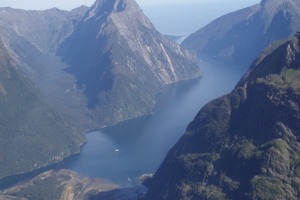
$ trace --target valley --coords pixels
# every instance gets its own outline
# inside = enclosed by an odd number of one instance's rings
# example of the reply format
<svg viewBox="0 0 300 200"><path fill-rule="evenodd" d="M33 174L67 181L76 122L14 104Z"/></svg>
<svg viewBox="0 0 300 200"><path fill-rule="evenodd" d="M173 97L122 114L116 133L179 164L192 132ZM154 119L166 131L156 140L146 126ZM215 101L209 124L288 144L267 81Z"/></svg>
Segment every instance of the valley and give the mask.
<svg viewBox="0 0 300 200"><path fill-rule="evenodd" d="M0 8L0 49L3 54L1 61L2 68L0 105L3 109L0 114L2 141L0 157L2 162L1 166L8 169L1 170L0 178L25 173L58 162L71 155L79 152L81 147L85 142L83 134L88 131L114 125L124 121L151 114L156 102L155 95L166 85L181 81L199 78L201 74L194 56L174 42L168 40L159 33L143 13L134 0L98 0L90 7L83 6L69 11L65 11L54 8L43 11L36 11L7 8ZM20 125L16 130L12 124L15 120ZM18 86L19 82L25 84L24 88Z"/></svg>
<svg viewBox="0 0 300 200"><path fill-rule="evenodd" d="M152 115L124 122L118 125L93 132L87 134L87 144L83 148L81 153L64 166L69 169L88 176L108 179L125 186L131 186L127 179L130 178L137 186L139 175L150 173L154 173L171 147L175 144L182 135L185 130L187 125L194 117L199 109L209 101L230 92L241 77L244 72L236 70L237 66L227 65L218 61L204 58L201 67L204 74L203 78L196 80L179 83L168 86L162 90L158 97L158 102L155 107ZM118 148L118 152L114 151Z"/></svg>
<svg viewBox="0 0 300 200"><path fill-rule="evenodd" d="M171 85L164 88L157 97L157 103L151 115L124 122L116 126L102 129L98 131L90 132L86 134L87 142L83 147L81 153L70 158L57 165L44 169L45 172L52 169L58 170L63 169L74 171L85 177L102 179L107 183L112 182L122 188L132 188L134 189L125 195L137 195L134 188L141 188L139 178L142 174L149 173L154 173L164 158L170 148L175 144L185 131L187 125L194 117L199 109L209 101L230 92L241 77L244 72L231 64L226 64L213 58L205 57L201 59L201 67L204 76L201 79L183 82ZM27 175L17 177L6 180L9 185L14 185L20 180L24 181L33 178L44 171L40 171L36 174ZM120 193L117 190L110 195L114 195ZM2 189L6 184L2 183ZM115 152L116 148L120 152Z"/></svg>
<svg viewBox="0 0 300 200"><path fill-rule="evenodd" d="M179 45L184 36L178 33L167 35L159 33L135 0L96 0L92 7L82 6L69 11L54 8L42 11L23 10L6 7L0 9L0 198L10 200L84 199L89 200L107 199L122 200L136 199L155 200L199 199L204 200L247 199L300 199L299 162L299 107L300 23L300 3L294 0L262 0L259 4L224 15L192 34ZM147 177L147 188L141 185L141 176Z"/></svg>

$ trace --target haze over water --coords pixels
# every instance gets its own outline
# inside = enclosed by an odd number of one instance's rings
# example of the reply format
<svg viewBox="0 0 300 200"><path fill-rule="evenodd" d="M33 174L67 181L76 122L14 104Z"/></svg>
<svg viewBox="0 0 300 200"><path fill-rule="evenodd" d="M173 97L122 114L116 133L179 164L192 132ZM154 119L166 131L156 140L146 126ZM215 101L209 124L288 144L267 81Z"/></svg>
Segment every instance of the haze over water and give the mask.
<svg viewBox="0 0 300 200"><path fill-rule="evenodd" d="M200 0L196 2L167 4L159 4L145 5L141 3L139 4L146 15L159 31L164 34L179 35L185 37L193 33L209 23L215 19L221 16L240 9L246 7L251 6L260 2L259 0L236 0L200 1Z"/></svg>

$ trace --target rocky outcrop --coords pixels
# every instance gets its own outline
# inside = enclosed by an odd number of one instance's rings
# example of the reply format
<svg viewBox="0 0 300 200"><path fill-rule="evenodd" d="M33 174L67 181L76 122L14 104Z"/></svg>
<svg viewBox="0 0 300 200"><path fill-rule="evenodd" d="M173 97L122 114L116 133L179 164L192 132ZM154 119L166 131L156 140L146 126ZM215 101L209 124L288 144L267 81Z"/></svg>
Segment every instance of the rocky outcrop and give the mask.
<svg viewBox="0 0 300 200"><path fill-rule="evenodd" d="M300 26L300 5L299 1L293 0L264 0L259 4L222 16L189 36L182 44L185 48L195 51L198 55L206 54L224 59L230 59L236 62L249 66L265 47L277 40L281 40L294 35Z"/></svg>
<svg viewBox="0 0 300 200"><path fill-rule="evenodd" d="M229 94L213 101L208 104L198 113L193 122L189 124L186 133L169 153L154 177L146 199L247 199L299 199L300 195L299 167L300 137L300 55L299 49L300 31L294 38L261 58L242 79L233 91Z"/></svg>

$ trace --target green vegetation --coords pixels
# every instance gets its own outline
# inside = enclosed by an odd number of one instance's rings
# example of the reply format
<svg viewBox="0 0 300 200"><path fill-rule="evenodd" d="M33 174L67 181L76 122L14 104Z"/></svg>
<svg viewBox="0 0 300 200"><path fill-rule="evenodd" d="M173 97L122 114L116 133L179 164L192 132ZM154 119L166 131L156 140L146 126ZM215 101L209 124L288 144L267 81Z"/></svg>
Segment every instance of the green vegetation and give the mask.
<svg viewBox="0 0 300 200"><path fill-rule="evenodd" d="M46 179L42 180L43 179L38 179L34 181L26 187L20 188L21 189L13 194L13 195L17 197L20 197L35 200L43 200L50 199L48 200L55 199L60 199L64 189L64 185L62 185L62 180L64 181L66 180L62 179L60 180L53 176L54 177L47 177Z"/></svg>
<svg viewBox="0 0 300 200"><path fill-rule="evenodd" d="M111 190L115 189L118 187L112 184L106 183L98 179L81 178L74 172L67 170L62 170L56 171L52 170L43 173L34 178L19 184L7 189L0 191L0 197L2 194L11 196L17 199L36 200L64 200L75 199L88 200L90 196L94 196L101 191L105 192Z"/></svg>
<svg viewBox="0 0 300 200"><path fill-rule="evenodd" d="M74 153L79 152L81 144L84 142L84 137L71 127L60 115L41 100L39 92L29 80L21 74L15 64L6 52L0 42L0 81L1 85L0 100L0 172L0 178L17 174L28 172L41 167L60 161L64 158Z"/></svg>
<svg viewBox="0 0 300 200"><path fill-rule="evenodd" d="M232 148L234 156L238 159L245 159L247 160L253 157L256 152L256 146L250 141L246 139L242 139L233 144L231 148Z"/></svg>
<svg viewBox="0 0 300 200"><path fill-rule="evenodd" d="M283 70L280 74L271 74L269 75L265 78L261 78L257 79L257 82L260 83L265 83L265 84L273 87L278 89L285 90L289 88L291 88L297 91L298 92L300 92L300 70L292 69L285 69L287 70Z"/></svg>
<svg viewBox="0 0 300 200"><path fill-rule="evenodd" d="M216 157L212 154L207 154L184 154L179 157L179 159L184 165L184 169L190 172L190 179L193 179L194 176L201 177L200 179L205 179L205 177L211 175L213 168L212 162L214 161L214 157Z"/></svg>
<svg viewBox="0 0 300 200"><path fill-rule="evenodd" d="M253 67L231 93L211 102L202 109L189 126L186 133L170 152L161 167L154 176L146 198L150 200L163 199L227 199L238 200L242 199L249 200L279 200L286 199L293 200L300 199L300 136L300 52L300 32L298 32L294 39L283 45L262 59L257 65ZM177 187L180 182L181 187Z"/></svg>
<svg viewBox="0 0 300 200"><path fill-rule="evenodd" d="M182 184L179 188L182 192L182 197L179 199L188 200L200 199L203 200L226 200L226 195L219 189L221 188L211 185L207 186L202 183L192 183L188 184Z"/></svg>
<svg viewBox="0 0 300 200"><path fill-rule="evenodd" d="M284 183L274 178L270 178L265 176L256 176L251 180L252 190L253 190L250 195L250 198L254 200L262 200L260 199L266 200L281 199L285 199L283 195L285 193L284 192L281 187Z"/></svg>

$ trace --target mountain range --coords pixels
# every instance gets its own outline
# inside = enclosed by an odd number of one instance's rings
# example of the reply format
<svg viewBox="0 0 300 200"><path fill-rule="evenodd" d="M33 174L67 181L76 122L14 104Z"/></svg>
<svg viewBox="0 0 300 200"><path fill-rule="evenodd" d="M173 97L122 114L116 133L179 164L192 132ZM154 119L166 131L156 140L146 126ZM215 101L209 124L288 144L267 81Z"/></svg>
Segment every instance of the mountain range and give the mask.
<svg viewBox="0 0 300 200"><path fill-rule="evenodd" d="M201 74L194 56L175 43L168 40L159 33L145 16L134 0L98 0L90 8L83 6L70 11L63 11L55 8L43 11L30 11L8 8L0 8L0 39L1 44L0 105L1 148L0 155L0 178L33 170L52 163L60 161L64 158L80 151L80 147L85 141L82 133L89 130L111 125L130 119L151 113L156 101L155 96L164 86L178 81L198 78Z"/></svg>
<svg viewBox="0 0 300 200"><path fill-rule="evenodd" d="M299 139L300 133L300 59L300 29L291 40L280 45L276 44L270 46L250 68L232 92L209 103L201 109L195 118L189 125L184 135L180 140L170 151L151 181L151 185L147 194L146 199L243 199L300 199L300 187L299 174L300 168L299 161L300 143Z"/></svg>
<svg viewBox="0 0 300 200"><path fill-rule="evenodd" d="M233 12L225 15L213 21L188 37L182 44L185 47L190 50L195 51L199 56L208 55L222 59L228 59L248 67L266 46L277 40L285 39L288 37L292 37L300 26L300 2L296 0L262 0L261 3L256 5Z"/></svg>
<svg viewBox="0 0 300 200"><path fill-rule="evenodd" d="M113 125L123 121L151 113L156 101L155 96L163 86L179 81L197 78L202 75L193 55L175 43L168 40L155 29L134 0L97 0L90 8L83 6L70 11L63 11L55 8L44 11L28 11L0 7L0 178L31 171L62 160L66 157L78 152L85 140L81 133L88 130ZM202 108L194 119L188 126L184 135L170 151L154 176L147 180L149 187L145 200L176 199L234 199L300 199L300 45L299 2L295 0L264 0L259 4L221 17L188 38L184 41L183 45L201 55L207 54L221 58L228 58L244 65L252 63L249 70L243 77L232 92L212 101ZM99 180L83 179L73 172L63 170L46 172L17 186L0 191L0 198L13 199L43 199L55 198L70 199L74 198L91 199L114 196L118 186L105 184Z"/></svg>

